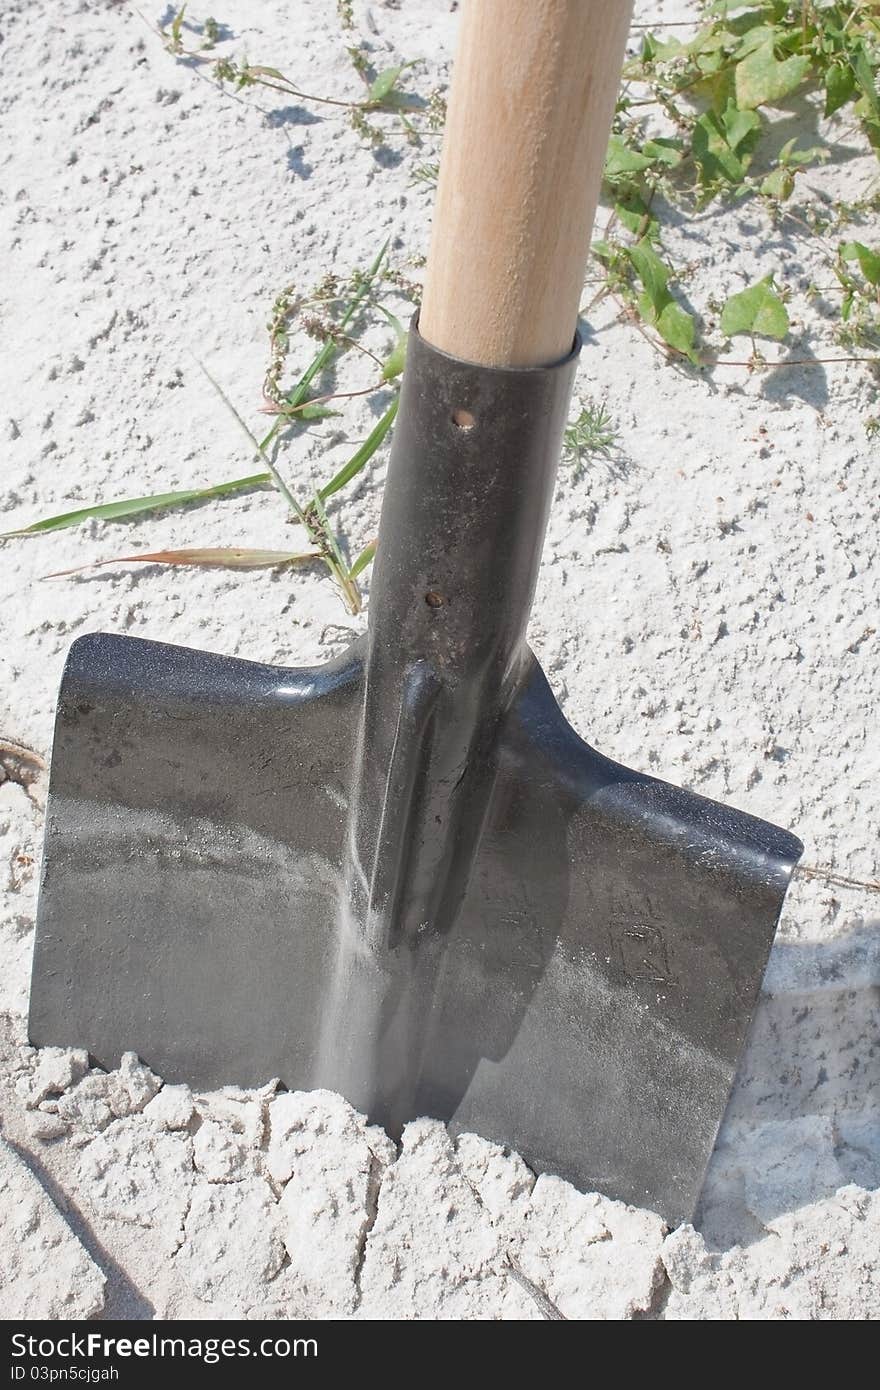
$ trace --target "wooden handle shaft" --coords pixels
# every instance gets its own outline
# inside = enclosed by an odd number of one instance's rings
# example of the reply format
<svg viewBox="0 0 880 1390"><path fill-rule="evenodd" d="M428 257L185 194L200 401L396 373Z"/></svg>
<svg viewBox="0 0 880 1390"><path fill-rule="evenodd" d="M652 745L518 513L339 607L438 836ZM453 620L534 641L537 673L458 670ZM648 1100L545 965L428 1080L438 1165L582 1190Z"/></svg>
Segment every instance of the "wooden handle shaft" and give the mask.
<svg viewBox="0 0 880 1390"><path fill-rule="evenodd" d="M433 229L420 322L421 334L433 345L460 358L489 366L534 365L555 362L569 350L574 336L604 158L632 11L632 0L466 0L452 82Z"/></svg>

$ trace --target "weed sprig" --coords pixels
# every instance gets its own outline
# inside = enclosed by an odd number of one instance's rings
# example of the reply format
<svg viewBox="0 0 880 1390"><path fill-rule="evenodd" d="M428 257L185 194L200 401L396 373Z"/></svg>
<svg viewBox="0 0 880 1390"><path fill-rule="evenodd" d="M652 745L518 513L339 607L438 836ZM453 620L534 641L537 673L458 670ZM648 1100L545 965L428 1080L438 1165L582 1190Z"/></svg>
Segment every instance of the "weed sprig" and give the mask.
<svg viewBox="0 0 880 1390"><path fill-rule="evenodd" d="M605 402L595 402L589 399L582 407L577 417L568 424L564 432L563 443L563 460L572 465L575 479L580 477L590 457L611 458L619 443L619 435L613 418Z"/></svg>
<svg viewBox="0 0 880 1390"><path fill-rule="evenodd" d="M639 56L628 64L605 167L605 184L613 205L606 234L593 247L604 278L600 294L610 294L666 353L699 366L734 365L719 345L700 340L698 319L678 292L688 268L674 266L663 243L661 212L664 202L697 213L712 204L757 198L770 220L787 222L796 235L814 236L869 215L874 203L869 199L806 220L785 206L804 172L828 159L824 146L801 147L790 139L760 173L754 172L758 154L764 157L771 122L767 112L801 98L820 99L824 116L850 112L869 149L880 153L880 98L876 87L880 62L880 12L865 0L805 1L754 0L748 5L727 0L703 4L695 33L686 39L646 29ZM842 293L836 340L843 348L875 350L880 346L880 251L864 242L851 241L828 247L827 264ZM741 333L751 338L752 356L743 364L753 369L795 364L793 360L768 362L756 340L783 341L790 328L782 270L733 295L720 309L720 329L726 340Z"/></svg>
<svg viewBox="0 0 880 1390"><path fill-rule="evenodd" d="M301 499L283 474L277 458L283 433L293 424L307 424L336 413L327 402L397 388L405 356L406 334L400 322L380 300L387 287L400 293L395 272L388 264L386 243L367 269L355 271L347 283L326 276L312 296L301 297L288 285L275 297L268 321L269 359L263 385L264 405L276 418L261 440L251 430L231 400L203 363L201 369L236 421L250 447L263 464L262 471L205 487L95 504L46 518L7 535L24 536L56 531L90 520L125 520L148 511L171 510L209 499L220 499L272 484L281 495L293 520L304 528L310 549L296 552L230 547L153 551L96 562L100 565L138 561L155 564L250 569L319 562L326 566L350 612L359 613L363 602L357 580L376 554L373 540L348 564L344 545L328 517L325 503L349 485L364 469L383 444L393 424L397 408L396 393L369 434L340 469L325 483ZM341 355L352 348L365 352L379 368L379 378L359 391L316 393L313 388ZM317 351L292 386L284 386L292 322L306 305L321 304L326 317L313 323L321 341ZM376 316L392 329L392 346L383 360L365 348L357 334Z"/></svg>
<svg viewBox="0 0 880 1390"><path fill-rule="evenodd" d="M188 47L184 41L186 7L185 3L157 31L167 51L178 60L209 67L212 76L221 87L227 84L237 91L259 86L312 105L328 106L347 112L350 125L369 145L376 147L386 142L389 134L371 118L389 114L397 117L407 142L418 145L421 137L416 121L422 120L427 131L435 131L442 127L445 116L445 102L440 92L434 92L424 103L402 87L403 75L416 64L408 61L378 71L374 70L364 48L359 45L347 45L346 49L355 71L365 85L364 98L356 100L307 92L277 67L261 63L250 63L245 57L237 60L227 55L216 57L212 51L221 37L220 27L213 18L193 27L203 36L199 47ZM337 6L341 27L348 32L354 28L353 7L344 1Z"/></svg>
<svg viewBox="0 0 880 1390"><path fill-rule="evenodd" d="M696 25L644 26L640 53L627 67L605 165L605 185L612 207L604 235L593 245L601 284L591 303L607 295L658 351L688 367L758 370L839 362L860 363L875 371L880 360L880 247L850 235L880 210L880 193L851 202L829 200L792 208L791 201L805 170L819 167L829 152L790 140L768 161L769 112L797 98L820 102L824 116L850 115L867 148L880 154L880 11L865 0L750 0L705 0ZM204 487L94 504L35 522L16 534L42 534L91 519L116 520L274 485L307 535L309 550L295 553L227 548L152 552L124 558L167 564L227 565L240 568L307 562L323 562L353 613L362 605L357 581L376 553L374 540L349 565L324 505L359 474L382 445L394 421L396 397L342 468L314 493L300 498L279 467L279 449L290 432L336 413L339 401L395 387L403 365L406 333L380 299L384 290L418 303L419 287L389 264L384 246L370 267L344 281L329 273L309 296L286 285L271 304L262 409L274 417L263 438L256 438L218 384L210 378L264 466L261 471ZM751 197L772 222L783 222L798 237L821 240L829 284L809 291L840 296L835 339L846 355L766 358L764 342L783 342L791 329L783 267L706 308L717 320L723 343L703 338L700 320L682 294L692 268L674 263L663 237L663 208L672 204L688 214ZM446 105L439 89L422 101L401 87L409 62L374 73L363 45L348 44L349 59L367 89L360 100L308 94L276 67L214 54L227 32L214 19L189 24L183 5L158 32L173 57L209 67L217 82L241 89L260 85L300 100L345 110L352 125L373 146L389 136L375 119L392 114L411 143L443 127ZM588 401L565 431L564 454L578 473L590 457L612 457L617 445L616 428L605 405ZM318 390L327 371L350 349L370 357L378 377L358 390ZM319 345L308 365L292 385L285 385L293 322ZM360 332L369 316L380 316L392 331L392 347L383 359L365 347ZM355 30L351 0L336 0L340 25L347 35ZM436 182L437 162L422 162L412 170L413 181ZM724 355L732 339L748 337L751 351L746 358ZM876 411L863 422L870 439L880 434ZM199 36L199 47L185 46L185 33ZM694 27L688 38L666 32Z"/></svg>

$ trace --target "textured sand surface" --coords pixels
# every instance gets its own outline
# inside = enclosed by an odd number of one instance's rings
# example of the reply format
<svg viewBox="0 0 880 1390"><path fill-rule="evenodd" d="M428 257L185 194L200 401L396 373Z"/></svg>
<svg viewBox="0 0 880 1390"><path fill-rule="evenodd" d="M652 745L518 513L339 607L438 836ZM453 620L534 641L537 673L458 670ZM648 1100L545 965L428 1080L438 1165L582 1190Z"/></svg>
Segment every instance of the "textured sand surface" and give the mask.
<svg viewBox="0 0 880 1390"><path fill-rule="evenodd" d="M666 1234L659 1218L530 1174L517 1156L420 1120L397 1148L334 1095L263 1092L198 1095L162 1083L132 1057L107 1077L78 1055L27 1050L24 1026L44 785L5 756L13 775L0 786L0 1008L4 1015L0 1097L3 1134L19 1155L0 1154L4 1213L26 1192L30 1215L0 1218L0 1267L14 1248L25 1272L9 1292L23 1314L115 1316L454 1318L867 1318L880 1316L879 920L876 895L800 878L788 898L749 1049L709 1173L696 1227ZM398 140L374 153L333 113L260 90L237 98L170 56L136 13L114 0L2 0L0 299L4 412L0 523L4 530L92 501L209 484L253 471L246 443L194 361L201 359L255 429L267 356L265 327L276 292L365 264L389 234L400 267L426 250L433 192L411 174L425 157ZM668 366L607 299L590 311L576 396L605 399L620 428L620 450L579 477L561 469L530 637L572 724L608 755L796 829L806 845L805 860L863 880L878 877L877 618L877 448L862 428L877 388L856 365L692 374ZM71 639L105 629L280 663L311 663L337 655L365 623L348 615L321 571L240 573L118 566L43 582L45 573L119 554L177 546L298 546L276 494L264 491L124 525L93 522L49 537L0 542L0 736L49 755L57 681ZM665 234L698 305L776 270L790 289L791 356L836 355L829 317L807 295L821 256L747 202L680 222ZM330 0L223 0L224 52L280 66L313 92L359 94ZM420 57L419 91L446 81L456 22L447 0L377 0L354 7L376 67ZM379 394L298 436L281 461L302 491L338 468L389 402ZM798 118L836 153L820 184L834 197L857 197L877 168L809 109ZM334 513L355 554L377 531L385 452ZM640 4L639 20L691 18L687 0ZM370 361L349 356L339 374L345 389L371 381ZM387 352L388 332L377 328L368 345ZM64 1250L47 1276L43 1253Z"/></svg>

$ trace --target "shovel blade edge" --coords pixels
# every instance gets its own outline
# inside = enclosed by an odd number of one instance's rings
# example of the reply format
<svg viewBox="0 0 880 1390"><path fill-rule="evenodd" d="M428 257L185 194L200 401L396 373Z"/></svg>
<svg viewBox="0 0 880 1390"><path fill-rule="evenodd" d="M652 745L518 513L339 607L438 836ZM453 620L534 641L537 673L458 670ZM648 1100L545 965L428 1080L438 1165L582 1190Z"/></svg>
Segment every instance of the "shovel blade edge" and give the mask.
<svg viewBox="0 0 880 1390"><path fill-rule="evenodd" d="M751 1023L790 875L803 849L799 840L769 823L617 765L582 742L563 716L536 661L502 730L493 803L457 931L459 953L446 952L444 997L436 990L434 1040L426 1047L420 1110L437 1114L456 1047L468 1082L452 1114L452 1129L476 1132L520 1151L535 1170L556 1173L576 1185L659 1211L673 1225L692 1217ZM428 1075L436 1063L436 1091Z"/></svg>
<svg viewBox="0 0 880 1390"><path fill-rule="evenodd" d="M32 1043L85 1047L106 1069L117 1065L122 1051L133 1050L165 1077L205 1087L229 1083L260 1085L272 1076L308 1077L320 1006L320 983L333 930L362 672L358 651L316 670L278 668L148 641L98 634L81 638L71 649L59 693L49 788L29 1016Z"/></svg>
<svg viewBox="0 0 880 1390"><path fill-rule="evenodd" d="M783 830L615 764L583 743L565 721L535 661L503 721L494 752L492 790L458 915L452 927L371 956L348 909L346 849L363 692L362 648L320 669L286 670L129 638L90 636L74 645L62 683L53 755L29 1023L33 1043L84 1047L106 1068L132 1049L165 1078L198 1086L259 1085L275 1075L289 1088L332 1087L396 1134L407 1119L427 1114L517 1149L534 1168L657 1210L672 1224L691 1217L747 1034L790 873L802 846Z"/></svg>

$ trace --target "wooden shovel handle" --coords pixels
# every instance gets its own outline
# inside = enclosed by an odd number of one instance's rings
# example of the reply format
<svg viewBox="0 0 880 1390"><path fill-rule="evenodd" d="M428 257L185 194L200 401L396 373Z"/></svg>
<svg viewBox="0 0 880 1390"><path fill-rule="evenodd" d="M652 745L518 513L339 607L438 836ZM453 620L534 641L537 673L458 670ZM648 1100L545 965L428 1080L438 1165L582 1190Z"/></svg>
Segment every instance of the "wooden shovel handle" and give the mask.
<svg viewBox="0 0 880 1390"><path fill-rule="evenodd" d="M452 84L420 324L422 335L433 345L460 358L491 366L550 364L566 354L573 339L605 153L632 9L631 0L465 0Z"/></svg>

